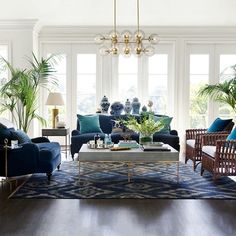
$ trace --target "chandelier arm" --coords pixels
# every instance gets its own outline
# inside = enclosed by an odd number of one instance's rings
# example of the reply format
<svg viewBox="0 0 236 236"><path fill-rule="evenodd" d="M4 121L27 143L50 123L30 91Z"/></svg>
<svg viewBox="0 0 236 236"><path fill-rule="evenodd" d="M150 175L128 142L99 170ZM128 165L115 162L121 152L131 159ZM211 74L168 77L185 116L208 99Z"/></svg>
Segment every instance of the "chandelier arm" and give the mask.
<svg viewBox="0 0 236 236"><path fill-rule="evenodd" d="M139 0L137 0L137 25L138 35L140 31L139 18Z"/></svg>
<svg viewBox="0 0 236 236"><path fill-rule="evenodd" d="M116 0L114 0L114 20L113 18L114 22L114 31L116 34Z"/></svg>

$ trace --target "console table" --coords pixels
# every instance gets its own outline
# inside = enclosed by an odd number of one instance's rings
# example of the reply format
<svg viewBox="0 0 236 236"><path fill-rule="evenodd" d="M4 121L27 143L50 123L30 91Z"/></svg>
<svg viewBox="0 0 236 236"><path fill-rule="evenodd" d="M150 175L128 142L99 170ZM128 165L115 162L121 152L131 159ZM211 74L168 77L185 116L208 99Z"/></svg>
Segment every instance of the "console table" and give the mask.
<svg viewBox="0 0 236 236"><path fill-rule="evenodd" d="M66 148L65 146L66 160L67 158L68 145L69 147L70 145L70 128L66 127L67 128L48 128L42 129L42 136L47 136L45 137L52 136L64 136L65 138L65 144ZM66 140L69 139L69 141Z"/></svg>

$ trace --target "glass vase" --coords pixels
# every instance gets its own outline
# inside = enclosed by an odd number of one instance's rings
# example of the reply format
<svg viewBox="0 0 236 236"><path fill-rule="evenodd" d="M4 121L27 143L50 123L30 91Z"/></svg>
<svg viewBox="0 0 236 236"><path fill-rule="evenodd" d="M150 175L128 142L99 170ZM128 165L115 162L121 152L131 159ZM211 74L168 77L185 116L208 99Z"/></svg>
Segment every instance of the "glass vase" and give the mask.
<svg viewBox="0 0 236 236"><path fill-rule="evenodd" d="M153 134L147 134L139 133L139 144L149 144L153 142Z"/></svg>

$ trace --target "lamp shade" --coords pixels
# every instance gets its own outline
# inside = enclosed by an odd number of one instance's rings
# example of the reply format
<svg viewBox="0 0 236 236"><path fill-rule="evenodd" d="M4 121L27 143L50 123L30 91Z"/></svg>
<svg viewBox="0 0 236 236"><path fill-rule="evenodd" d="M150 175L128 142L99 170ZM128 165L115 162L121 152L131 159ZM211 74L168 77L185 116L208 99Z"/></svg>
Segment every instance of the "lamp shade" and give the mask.
<svg viewBox="0 0 236 236"><path fill-rule="evenodd" d="M49 105L60 106L64 105L64 101L62 96L61 93L55 92L53 93L49 93L46 103L46 105Z"/></svg>

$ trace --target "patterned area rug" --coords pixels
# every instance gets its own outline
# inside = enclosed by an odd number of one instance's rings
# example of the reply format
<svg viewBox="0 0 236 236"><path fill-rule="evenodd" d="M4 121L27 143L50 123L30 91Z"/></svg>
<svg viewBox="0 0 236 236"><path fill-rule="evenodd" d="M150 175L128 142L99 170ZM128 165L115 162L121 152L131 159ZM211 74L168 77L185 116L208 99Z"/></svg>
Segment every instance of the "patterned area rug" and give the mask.
<svg viewBox="0 0 236 236"><path fill-rule="evenodd" d="M197 172L193 172L192 166L180 163L180 178L178 183L176 176L176 164L167 165L163 164L136 164L131 171L132 175L131 182L127 182L127 165L120 163L105 164L99 163L83 163L81 167L81 176L79 180L78 167L78 162L74 161L62 163L60 171L54 171L50 184L47 180L45 174L34 174L9 198L26 198L49 199L53 198L62 199L83 199L96 198L100 199L123 198L146 198L169 199L207 199L211 198L218 199L236 199L236 182L227 177L219 178L215 184L210 174L206 170L202 178L199 173L200 168L198 165Z"/></svg>

